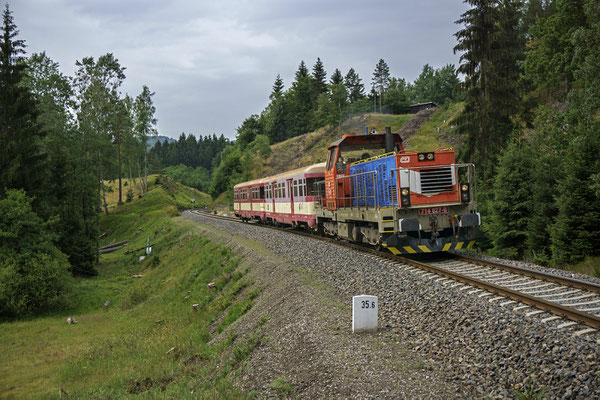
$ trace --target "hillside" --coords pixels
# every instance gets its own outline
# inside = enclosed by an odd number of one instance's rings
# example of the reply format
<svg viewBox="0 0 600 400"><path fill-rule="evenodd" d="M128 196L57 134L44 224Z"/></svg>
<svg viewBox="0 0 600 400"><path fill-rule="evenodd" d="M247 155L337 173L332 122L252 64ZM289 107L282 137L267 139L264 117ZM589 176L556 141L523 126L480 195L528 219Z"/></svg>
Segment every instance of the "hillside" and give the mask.
<svg viewBox="0 0 600 400"><path fill-rule="evenodd" d="M405 140L405 148L414 151L423 151L446 147L455 147L459 145L458 139L453 134L452 120L462 108L461 103L438 108L434 110L424 110L417 114L392 115L388 114L365 114L349 118L338 127L328 126L306 134L289 139L271 146L272 154L265 162L262 176L268 176L280 171L324 161L326 156L326 149L331 143L346 134L364 134L366 126L383 132L388 125L394 133L399 133Z"/></svg>
<svg viewBox="0 0 600 400"><path fill-rule="evenodd" d="M102 245L129 240L129 244L120 250L100 256L97 277L74 280L70 308L48 314L0 324L0 347L3 351L3 361L0 365L0 398L121 398L142 394L148 397L184 398L195 392L202 398L218 398L229 392L230 397L240 398L238 391L232 387L224 368L235 368L254 344L227 336L218 344L207 344L211 339L221 333L250 307L258 292L245 290L250 284L239 257L226 247L212 242L197 233L188 221L177 218L178 210L188 206L190 197L197 195L194 191L176 183L163 181L152 185L147 195L115 210L108 216L101 217ZM141 261L148 239L152 248L151 254ZM67 317L73 317L78 324L66 324Z"/></svg>

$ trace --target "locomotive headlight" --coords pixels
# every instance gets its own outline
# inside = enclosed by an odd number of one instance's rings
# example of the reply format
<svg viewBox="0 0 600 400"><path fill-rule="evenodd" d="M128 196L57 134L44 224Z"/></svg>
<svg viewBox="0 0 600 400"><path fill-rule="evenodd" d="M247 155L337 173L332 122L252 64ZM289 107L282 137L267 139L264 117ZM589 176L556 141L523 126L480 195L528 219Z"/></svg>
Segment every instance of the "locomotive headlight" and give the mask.
<svg viewBox="0 0 600 400"><path fill-rule="evenodd" d="M419 154L418 155L418 160L420 161L424 161L425 159L425 154L421 153Z"/></svg>
<svg viewBox="0 0 600 400"><path fill-rule="evenodd" d="M427 156L427 160L432 161L434 158L434 154L432 153L428 153Z"/></svg>
<svg viewBox="0 0 600 400"><path fill-rule="evenodd" d="M401 195L404 196L408 196L409 192L409 190L408 189L404 189L401 191Z"/></svg>
<svg viewBox="0 0 600 400"><path fill-rule="evenodd" d="M461 190L465 192L469 190L469 186L467 184L463 184L461 187Z"/></svg>

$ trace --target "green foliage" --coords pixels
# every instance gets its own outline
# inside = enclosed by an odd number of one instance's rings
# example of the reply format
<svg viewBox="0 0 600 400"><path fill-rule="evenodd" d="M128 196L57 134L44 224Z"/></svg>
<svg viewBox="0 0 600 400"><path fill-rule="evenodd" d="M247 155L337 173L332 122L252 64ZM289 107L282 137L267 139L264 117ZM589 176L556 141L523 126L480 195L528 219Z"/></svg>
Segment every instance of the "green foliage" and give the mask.
<svg viewBox="0 0 600 400"><path fill-rule="evenodd" d="M208 192L210 189L210 179L209 172L201 166L194 168L181 164L175 166L170 166L163 169L164 174L177 181L187 186L195 188L201 191Z"/></svg>
<svg viewBox="0 0 600 400"><path fill-rule="evenodd" d="M182 134L176 142L172 143L166 143L157 142L149 152L148 157L152 172L157 172L168 166L175 166L181 164L194 168L201 167L210 171L214 164L218 164L221 151L231 143L222 134L218 137L215 135L197 138L193 135L188 135Z"/></svg>
<svg viewBox="0 0 600 400"><path fill-rule="evenodd" d="M316 96L327 91L327 87L326 78L327 74L324 68L324 66L320 58L318 58L313 67L313 74L312 72L314 91Z"/></svg>
<svg viewBox="0 0 600 400"><path fill-rule="evenodd" d="M32 208L32 199L26 196L24 190L8 190L5 198L0 198L0 316L9 317L38 312L55 308L67 304L71 281L67 257L58 250L52 242L52 236L47 229L47 225L35 213Z"/></svg>
<svg viewBox="0 0 600 400"><path fill-rule="evenodd" d="M474 161L479 164L488 163L495 164L496 157L507 141L514 127L512 119L519 111L520 101L518 86L524 40L523 35L519 30L520 12L520 2L514 2L494 0L465 0L473 7L462 14L457 23L464 26L456 35L458 43L454 48L454 52L461 52L459 72L465 74L465 107L461 116L458 120L460 132L466 136L466 144L463 158Z"/></svg>
<svg viewBox="0 0 600 400"><path fill-rule="evenodd" d="M384 100L385 105L392 113L397 114L401 114L407 112L409 108L409 97L407 91L406 83L404 79L400 79L392 78L390 82L390 87L387 91Z"/></svg>
<svg viewBox="0 0 600 400"><path fill-rule="evenodd" d="M409 88L411 103L433 102L437 105L440 106L450 102L457 101L459 96L459 86L460 82L454 65L449 64L439 69L435 69L427 63L419 76Z"/></svg>
<svg viewBox="0 0 600 400"><path fill-rule="evenodd" d="M365 97L364 89L364 85L362 84L361 79L354 69L350 68L344 79L344 84L348 92L348 100L353 103Z"/></svg>
<svg viewBox="0 0 600 400"><path fill-rule="evenodd" d="M600 169L600 139L596 128L595 132L590 132L574 139L566 152L563 164L564 172L564 177L559 181L557 198L558 212L556 222L551 231L552 247L555 258L558 263L567 262L572 263L583 260L586 256L595 256L600 255L600 203L593 188L593 174Z"/></svg>
<svg viewBox="0 0 600 400"><path fill-rule="evenodd" d="M531 200L532 193L531 188L533 165L534 161L532 157L534 153L527 143L514 141L504 150L499 160L499 166L495 178L493 189L494 197L489 206L488 218L483 225L484 230L494 246L491 250L491 254L503 257L520 258L524 256L527 248L526 244L528 224L532 207Z"/></svg>
<svg viewBox="0 0 600 400"><path fill-rule="evenodd" d="M292 391L293 387L285 378L281 377L278 377L273 380L269 386L277 391L279 395L284 395Z"/></svg>
<svg viewBox="0 0 600 400"><path fill-rule="evenodd" d="M43 171L46 155L42 150L42 140L47 132L37 119L38 115L37 104L30 90L23 85L26 74L26 65L23 57L25 45L23 40L17 38L18 32L7 3L2 16L2 30L0 40L0 176L0 191L4 188L23 188L29 192L40 194L40 188L43 184L43 175L38 172Z"/></svg>
<svg viewBox="0 0 600 400"><path fill-rule="evenodd" d="M555 5L555 11L549 15L538 19L530 29L531 40L527 54L525 68L528 75L539 90L546 90L550 92L562 88L562 97L568 93L574 80L574 72L579 66L573 62L575 51L573 39L574 33L585 24L585 19L583 7L583 1L563 0L556 0Z"/></svg>

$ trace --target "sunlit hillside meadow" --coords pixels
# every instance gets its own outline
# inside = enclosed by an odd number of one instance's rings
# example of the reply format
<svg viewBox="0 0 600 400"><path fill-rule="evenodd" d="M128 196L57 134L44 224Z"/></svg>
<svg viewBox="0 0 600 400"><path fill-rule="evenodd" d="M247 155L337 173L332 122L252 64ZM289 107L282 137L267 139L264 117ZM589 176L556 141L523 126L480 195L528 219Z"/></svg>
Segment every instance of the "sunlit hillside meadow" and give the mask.
<svg viewBox="0 0 600 400"><path fill-rule="evenodd" d="M100 231L104 233L101 245L130 239L129 244L121 250L101 256L96 277L75 279L71 308L49 314L0 323L0 347L3 353L0 365L0 398L17 399L46 398L122 398L131 396L181 398L246 397L231 386L229 374L259 342L258 336L234 342L234 336L228 336L221 342L209 345L209 341L250 308L258 293L249 289L250 281L240 265L241 260L229 248L213 243L198 233L193 222L178 216L180 208L188 208L190 196L196 196L198 205L207 204L207 198L181 185L152 177L148 194L111 211L110 215L101 217ZM152 248L151 253L141 262L148 239ZM70 325L65 322L69 316L75 318L79 323ZM107 299L110 303L107 308L101 307ZM139 249L131 255L124 251Z"/></svg>

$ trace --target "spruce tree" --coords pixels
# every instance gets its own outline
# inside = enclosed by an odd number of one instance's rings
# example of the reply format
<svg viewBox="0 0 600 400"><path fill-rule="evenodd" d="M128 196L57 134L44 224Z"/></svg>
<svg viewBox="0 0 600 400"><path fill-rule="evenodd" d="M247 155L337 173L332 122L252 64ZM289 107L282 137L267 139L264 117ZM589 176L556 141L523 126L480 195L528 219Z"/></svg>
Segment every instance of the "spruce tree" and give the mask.
<svg viewBox="0 0 600 400"><path fill-rule="evenodd" d="M343 76L340 70L336 68L330 79L330 84L334 85L336 84L343 83Z"/></svg>
<svg viewBox="0 0 600 400"><path fill-rule="evenodd" d="M280 76L280 74L278 74L274 83L273 86L271 94L269 95L269 99L272 100L281 96L284 88L283 80Z"/></svg>
<svg viewBox="0 0 600 400"><path fill-rule="evenodd" d="M97 215L95 207L96 194L95 189L97 184L95 176L86 167L84 155L82 154L83 140L77 129L73 116L69 111L73 106L73 91L68 78L60 72L58 64L47 57L45 53L32 55L27 61L28 67L24 84L32 92L38 103L39 115L38 120L48 133L43 143L44 152L48 155L47 168L52 177L47 180L40 217L45 218L58 215L60 219L52 226L57 239L57 247L68 256L72 271L78 274L95 274L95 265L97 250Z"/></svg>
<svg viewBox="0 0 600 400"><path fill-rule="evenodd" d="M488 221L484 225L484 230L494 246L491 250L490 254L512 258L522 258L526 253L527 248L526 244L528 223L530 218L532 187L532 173L534 166L533 152L528 143L513 141L502 153L494 183L494 199L489 205Z"/></svg>
<svg viewBox="0 0 600 400"><path fill-rule="evenodd" d="M46 133L37 120L38 113L36 101L27 87L23 84L27 67L24 62L25 46L25 41L17 38L19 32L13 20L12 14L7 4L3 13L2 35L0 41L0 193L6 188L23 188L30 194L41 194L44 190L43 186L45 155L41 150L41 141Z"/></svg>
<svg viewBox="0 0 600 400"><path fill-rule="evenodd" d="M372 83L373 92L379 97L380 112L382 112L383 99L385 91L389 88L390 80L390 76L389 67L386 62L382 59L380 59L376 66L373 74Z"/></svg>
<svg viewBox="0 0 600 400"><path fill-rule="evenodd" d="M289 92L290 98L290 110L286 115L287 119L286 124L289 128L286 139L304 133L309 132L313 125L313 112L316 106L316 101L313 95L313 78L309 74L303 60L295 74L296 78Z"/></svg>
<svg viewBox="0 0 600 400"><path fill-rule="evenodd" d="M365 97L364 87L359 76L352 67L350 68L344 79L344 84L348 92L349 101L352 103Z"/></svg>
<svg viewBox="0 0 600 400"><path fill-rule="evenodd" d="M518 112L520 100L516 82L519 78L519 66L522 53L524 37L519 33L520 3L501 0L465 0L473 7L464 13L456 23L464 26L455 35L459 42L454 48L454 52L461 52L459 72L466 75L464 86L465 90L465 107L458 119L459 132L465 134L466 147L463 157L484 166L484 171L492 171L497 156L509 137L514 127L512 119Z"/></svg>
<svg viewBox="0 0 600 400"><path fill-rule="evenodd" d="M596 131L576 137L571 144L561 166L564 170L564 177L559 181L557 201L558 211L556 222L551 230L552 248L555 260L559 264L579 262L587 256L600 256L600 203L594 189L593 175L600 170L600 137Z"/></svg>
<svg viewBox="0 0 600 400"><path fill-rule="evenodd" d="M298 69L295 74L295 80L298 81L302 78L307 77L308 77L308 70L303 60L300 62Z"/></svg>
<svg viewBox="0 0 600 400"><path fill-rule="evenodd" d="M326 78L327 74L324 68L322 61L318 57L317 60L313 67L313 71L312 75L315 89L316 95L317 96L327 91L327 87Z"/></svg>

